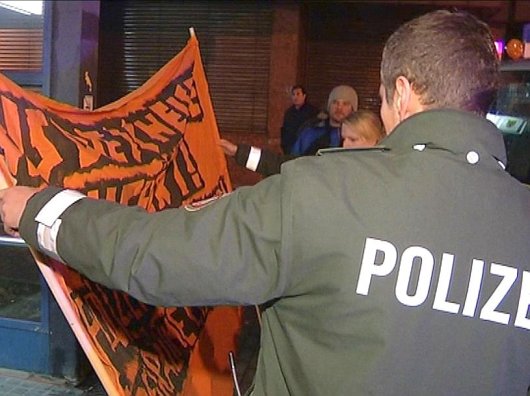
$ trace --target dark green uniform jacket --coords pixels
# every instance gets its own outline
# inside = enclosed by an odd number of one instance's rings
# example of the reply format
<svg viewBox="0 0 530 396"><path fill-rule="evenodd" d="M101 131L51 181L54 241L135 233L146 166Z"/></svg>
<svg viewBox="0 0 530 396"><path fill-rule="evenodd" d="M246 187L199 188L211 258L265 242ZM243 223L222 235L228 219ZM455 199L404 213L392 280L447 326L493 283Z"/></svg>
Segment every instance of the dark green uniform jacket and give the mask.
<svg viewBox="0 0 530 396"><path fill-rule="evenodd" d="M505 155L502 138L491 122L467 113L440 110L423 112L404 121L383 143L385 149L340 152L285 162L280 175L274 175L252 187L245 187L194 213L178 208L149 215L139 208L124 208L115 204L87 199L80 199L63 213L57 241L58 253L66 263L109 287L119 288L152 305L269 304L263 315L261 348L255 381L254 395L526 395L530 379L530 191L503 170ZM36 246L35 216L57 190L48 189L32 197L22 218L21 233L25 240Z"/></svg>

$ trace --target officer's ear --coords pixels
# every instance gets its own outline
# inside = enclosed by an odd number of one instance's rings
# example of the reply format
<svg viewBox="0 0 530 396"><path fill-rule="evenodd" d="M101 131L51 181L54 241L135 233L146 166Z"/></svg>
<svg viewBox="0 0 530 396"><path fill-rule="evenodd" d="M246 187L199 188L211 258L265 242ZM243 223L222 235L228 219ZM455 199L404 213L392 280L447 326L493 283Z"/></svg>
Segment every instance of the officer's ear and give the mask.
<svg viewBox="0 0 530 396"><path fill-rule="evenodd" d="M404 76L399 76L396 80L395 98L394 102L395 110L398 115L400 121L401 121L418 112L424 110L423 105L421 105L419 96L414 91L412 83Z"/></svg>

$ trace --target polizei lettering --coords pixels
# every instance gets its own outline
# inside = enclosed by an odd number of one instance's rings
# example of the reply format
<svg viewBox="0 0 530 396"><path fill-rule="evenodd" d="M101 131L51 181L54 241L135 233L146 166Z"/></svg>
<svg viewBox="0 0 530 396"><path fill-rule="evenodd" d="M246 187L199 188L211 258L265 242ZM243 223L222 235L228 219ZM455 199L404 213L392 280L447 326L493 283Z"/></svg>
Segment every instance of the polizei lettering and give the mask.
<svg viewBox="0 0 530 396"><path fill-rule="evenodd" d="M530 320L528 316L528 309L530 305L530 272L521 270L502 264L492 263L488 266L483 260L476 258L472 259L465 298L461 302L449 301L449 291L452 280L455 257L448 253L443 253L439 263L439 275L437 284L433 284L432 280L435 267L435 259L433 255L428 249L418 246L411 246L405 249L399 258L397 248L391 242L367 237L365 244L356 291L360 295L369 295L372 282L376 282L378 278L385 277L397 270L395 294L398 301L404 305L414 307L425 303L429 295L434 295L432 309L480 319L507 325L511 322L513 313L501 311L500 307L505 297L514 292L520 284L518 305L513 322L514 326L530 330ZM482 288L484 278L495 276L496 286L489 296L483 296L485 292ZM416 277L413 276L413 267L416 263ZM479 295L484 303L479 308ZM414 292L410 292L411 286L415 286Z"/></svg>

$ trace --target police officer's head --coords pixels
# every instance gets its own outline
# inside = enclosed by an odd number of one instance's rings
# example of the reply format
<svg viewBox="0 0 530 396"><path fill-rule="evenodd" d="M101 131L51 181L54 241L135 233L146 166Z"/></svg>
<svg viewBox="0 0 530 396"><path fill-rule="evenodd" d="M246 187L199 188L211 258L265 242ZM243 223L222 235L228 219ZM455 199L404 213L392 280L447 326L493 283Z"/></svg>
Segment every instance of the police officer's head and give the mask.
<svg viewBox="0 0 530 396"><path fill-rule="evenodd" d="M403 25L391 35L384 47L381 66L381 83L380 94L382 102L381 114L387 133L392 131L399 122L417 112L434 108L451 108L485 114L494 97L498 81L498 58L491 33L487 25L471 15L466 13L439 10L423 15Z"/></svg>

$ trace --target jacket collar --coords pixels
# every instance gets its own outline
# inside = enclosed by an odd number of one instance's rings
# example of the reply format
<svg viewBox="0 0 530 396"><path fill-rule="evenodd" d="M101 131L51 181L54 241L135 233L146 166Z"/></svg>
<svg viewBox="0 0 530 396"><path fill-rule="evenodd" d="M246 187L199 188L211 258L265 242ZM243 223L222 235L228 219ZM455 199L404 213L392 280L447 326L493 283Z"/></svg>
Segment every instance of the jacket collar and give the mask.
<svg viewBox="0 0 530 396"><path fill-rule="evenodd" d="M395 130L381 142L381 145L389 149L398 151L403 150L417 149L423 147L443 149L452 152L457 155L466 155L471 152L477 153L480 158L493 157L496 161L500 161L505 167L506 163L506 153L502 135L495 125L485 118L468 112L445 109L438 109L425 111L411 116L397 126Z"/></svg>

